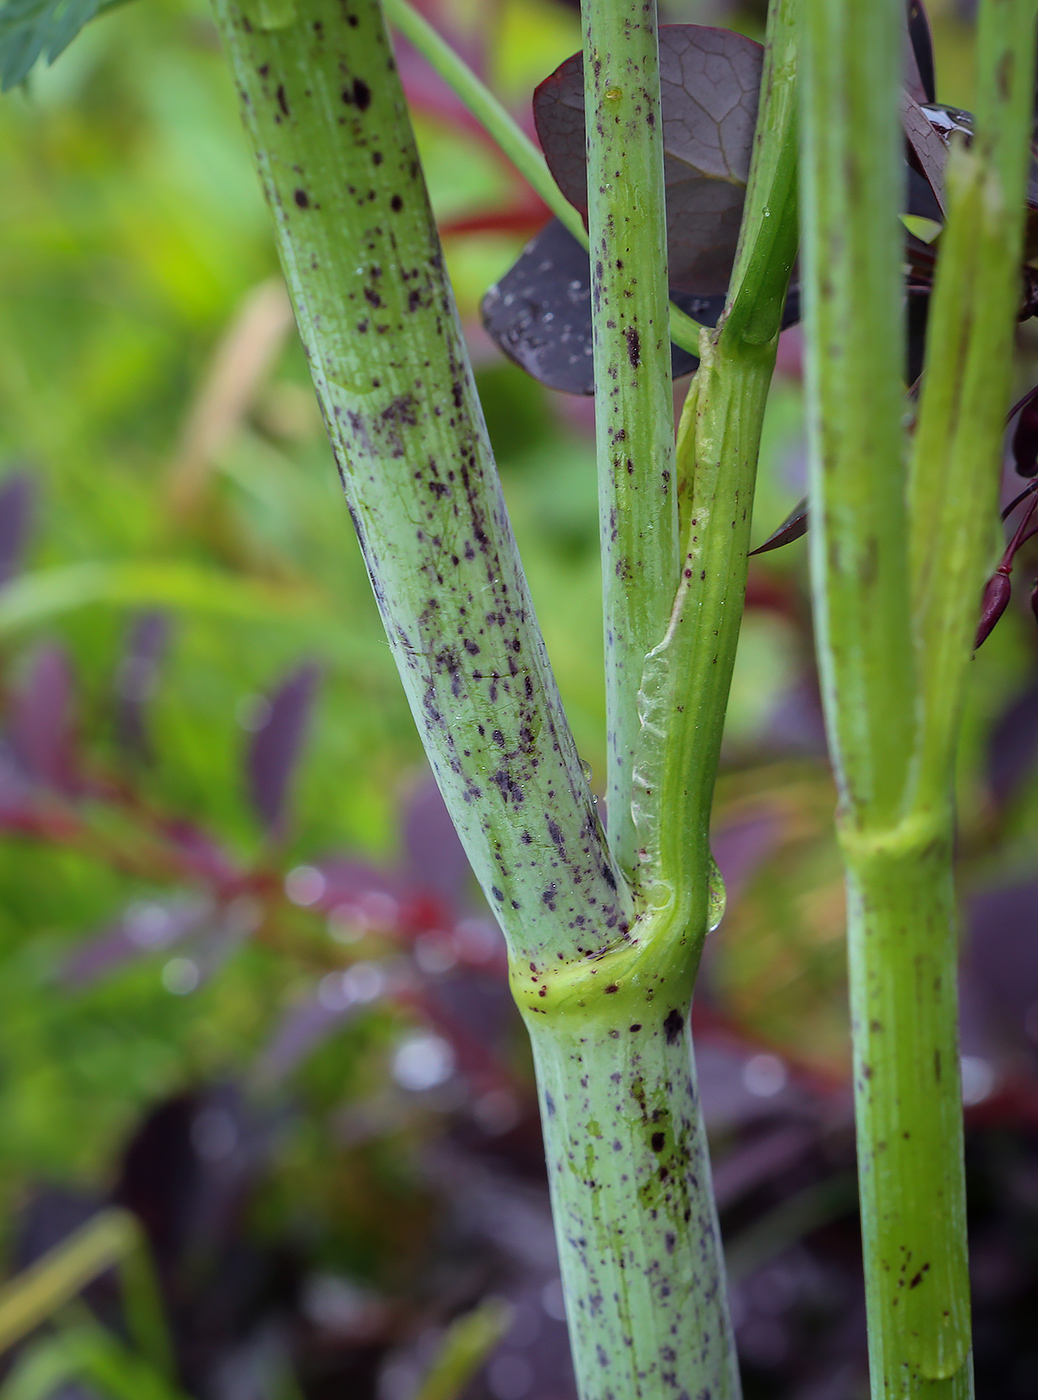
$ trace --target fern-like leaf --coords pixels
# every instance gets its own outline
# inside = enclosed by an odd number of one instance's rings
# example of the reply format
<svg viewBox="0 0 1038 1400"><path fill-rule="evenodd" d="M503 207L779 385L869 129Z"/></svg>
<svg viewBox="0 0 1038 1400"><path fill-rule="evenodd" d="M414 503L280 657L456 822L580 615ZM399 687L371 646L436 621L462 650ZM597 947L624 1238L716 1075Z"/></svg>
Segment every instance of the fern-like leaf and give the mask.
<svg viewBox="0 0 1038 1400"><path fill-rule="evenodd" d="M0 91L6 91L24 80L41 57L51 64L86 25L99 14L112 8L121 0L8 0L0 6Z"/></svg>

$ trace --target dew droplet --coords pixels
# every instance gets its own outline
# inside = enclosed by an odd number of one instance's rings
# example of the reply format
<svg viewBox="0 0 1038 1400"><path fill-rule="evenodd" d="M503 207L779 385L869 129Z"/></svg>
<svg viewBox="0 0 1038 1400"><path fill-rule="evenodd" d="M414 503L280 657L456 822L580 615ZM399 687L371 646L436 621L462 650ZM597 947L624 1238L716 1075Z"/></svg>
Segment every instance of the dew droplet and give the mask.
<svg viewBox="0 0 1038 1400"><path fill-rule="evenodd" d="M585 781L590 784L593 775L593 771L591 765L587 760L581 759L580 764Z"/></svg>
<svg viewBox="0 0 1038 1400"><path fill-rule="evenodd" d="M720 869L711 855L708 883L707 932L712 933L718 927L725 913L727 898L724 881Z"/></svg>

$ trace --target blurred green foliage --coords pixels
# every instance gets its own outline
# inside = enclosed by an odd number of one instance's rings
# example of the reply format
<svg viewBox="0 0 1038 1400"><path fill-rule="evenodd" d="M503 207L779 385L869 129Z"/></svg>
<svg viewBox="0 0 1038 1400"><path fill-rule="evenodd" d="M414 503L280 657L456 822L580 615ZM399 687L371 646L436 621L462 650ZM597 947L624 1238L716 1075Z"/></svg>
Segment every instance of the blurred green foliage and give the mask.
<svg viewBox="0 0 1038 1400"><path fill-rule="evenodd" d="M191 0L153 0L119 9L91 25L64 55L0 104L0 480L17 467L36 483L36 510L24 572L0 592L0 703L11 699L45 642L61 642L75 667L78 739L92 775L134 800L80 804L71 838L3 837L0 851L0 1232L33 1182L43 1177L103 1189L119 1146L149 1103L195 1081L246 1075L282 1013L348 956L315 914L273 901L254 937L240 940L190 996L167 991L160 952L83 987L59 977L64 959L128 906L176 887L149 846L147 813L189 821L219 840L243 866L279 872L333 851L393 859L400 797L423 767L419 747L388 654L298 346L286 329L266 212L239 128L234 94L204 6ZM768 731L778 701L811 671L804 549L798 545L762 563L747 621L733 691L719 822L766 809L783 833L718 938L714 977L737 1021L798 1057L838 1074L843 1064L842 897L830 828L832 793L823 758L775 753ZM604 765L594 450L586 404L554 401L494 353L477 325L478 297L519 251L522 235L451 235L446 245L536 606L579 746L597 775ZM318 1254L387 1285L404 1270L429 1215L408 1163L422 1121L403 1117L358 1149L336 1134L335 1109L377 1095L401 1013L380 1009L350 1023L304 1064L291 1086L303 1108L259 1217L294 1224ZM1028 867L1038 829L1038 791L1032 783L1007 816L992 816L982 771L990 726L1033 667L1034 647L1021 615L1000 628L979 658L961 777L965 855L985 874ZM323 676L283 846L272 847L247 800L242 763L255 703L301 660L317 661ZM436 210L446 221L508 205L513 177L477 141L425 114L417 122ZM543 0L500 3L492 78L514 103L580 43L576 13ZM127 632L137 611L167 609L174 632L147 715L153 760L131 760L116 742L113 717ZM765 438L755 537L764 539L800 495L800 384L790 374L776 381ZM965 47L952 23L937 31L943 58Z"/></svg>

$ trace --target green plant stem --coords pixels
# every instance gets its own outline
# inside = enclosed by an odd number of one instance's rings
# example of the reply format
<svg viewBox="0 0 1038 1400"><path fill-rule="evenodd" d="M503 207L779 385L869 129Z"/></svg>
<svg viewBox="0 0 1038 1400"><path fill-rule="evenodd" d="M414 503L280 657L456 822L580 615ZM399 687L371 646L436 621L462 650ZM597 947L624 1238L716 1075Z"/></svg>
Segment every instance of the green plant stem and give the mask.
<svg viewBox="0 0 1038 1400"><path fill-rule="evenodd" d="M637 698L644 659L665 629L678 569L678 517L674 462L674 413L667 315L667 251L659 61L655 6L638 0L587 0L583 7L585 111L588 136L588 191L600 532L604 613L608 762L607 795L611 845L622 868L631 876L636 864L632 795L633 771L639 732Z"/></svg>
<svg viewBox="0 0 1038 1400"><path fill-rule="evenodd" d="M677 449L681 553L665 632L646 657L639 695L641 728L633 803L644 881L656 886L649 902L662 906L681 897L692 940L692 957L697 960L706 928L718 918L709 896L709 819L726 708L742 613L754 485L760 436L790 271L796 252L796 39L793 0L774 0L770 8L760 106L743 222L728 306L716 332L703 332L700 349L702 360L682 414Z"/></svg>
<svg viewBox="0 0 1038 1400"><path fill-rule="evenodd" d="M410 704L449 810L515 956L524 966L586 955L629 937L630 900L612 864L548 664L500 489L378 0L315 0L278 27L263 29L254 6L218 0L215 14L242 100L243 116L273 217L278 246L298 324L373 588Z"/></svg>
<svg viewBox="0 0 1038 1400"><path fill-rule="evenodd" d="M924 384L910 466L911 552L918 663L923 693L923 734L914 806L916 813L950 813L953 764L977 618L976 601L991 563L1005 411L1009 400L1015 313L1019 298L1036 27L1036 0L986 0L980 10L976 135L971 149L955 148L947 166L948 222L941 239L935 290L931 303Z"/></svg>
<svg viewBox="0 0 1038 1400"><path fill-rule="evenodd" d="M906 698L913 693L914 675L907 560L902 385L901 237L898 224L903 159L898 107L901 66L901 0L857 5L805 0L803 11L803 203L804 291L812 465L811 539L821 679L842 795L854 811L865 810L872 825L888 822L901 810L909 781L916 719Z"/></svg>
<svg viewBox="0 0 1038 1400"><path fill-rule="evenodd" d="M586 247L587 235L581 214L561 193L540 151L497 98L423 16L404 0L383 0L387 20L403 34L447 83L481 124L500 150L565 227Z"/></svg>
<svg viewBox="0 0 1038 1400"><path fill-rule="evenodd" d="M873 1396L964 1398L972 1394L960 1079L956 1027L952 787L959 718L988 540L984 501L994 505L1019 263L1022 197L1033 69L1035 5L990 3L981 18L981 96L974 152L953 152L948 165L949 225L942 236L937 288L931 311L925 386L906 489L901 413L897 210L902 138L896 124L901 5L840 6L809 0L805 7L805 272L812 444L812 564L825 704L841 795L840 834L848 876L848 928L861 1194Z"/></svg>
<svg viewBox="0 0 1038 1400"><path fill-rule="evenodd" d="M548 168L542 153L495 96L426 19L404 0L383 0L387 18L414 46L467 106L507 158L551 211L585 249L590 241L581 214L562 194ZM694 353L702 326L672 303L669 307L669 336L674 343Z"/></svg>
<svg viewBox="0 0 1038 1400"><path fill-rule="evenodd" d="M304 14L216 1L216 12L269 203L292 300L383 620L424 742L462 840L509 939L512 986L534 1042L553 1188L582 1395L649 1400L670 1392L734 1397L738 1392L702 1123L695 1100L686 1012L708 915L705 877L659 908L633 896L605 844L548 669L493 468L381 15L375 0L314 0ZM635 322L625 316L621 341L604 352L629 373L626 426L641 444L636 465L657 488L631 507L649 521L674 520L673 483L664 499L660 453L670 454L670 399L662 228L650 238L651 266L635 228L618 227L619 204L600 224L641 258ZM710 388L696 480L722 479L729 454L740 482L754 453L775 338L738 355L722 335L713 362L732 366L732 383ZM632 570L631 591L647 589L645 648L660 640L683 578L671 523L661 542L637 543L636 559L669 558L669 575L661 579ZM725 524L719 511L709 561L720 576L733 534L744 559L750 500L745 488ZM625 114L632 140L622 152L624 171L642 170L647 152L632 152L639 98L622 66L618 100L609 81L599 99ZM575 1171L573 1157L593 1123L603 1135L590 1170ZM644 33L626 49L651 91L652 54ZM705 743L719 733L728 679L706 684L715 708ZM717 755L702 764L708 801ZM681 844L679 807L667 838ZM727 622L723 674L736 624Z"/></svg>
<svg viewBox="0 0 1038 1400"><path fill-rule="evenodd" d="M636 763L632 779L643 913L630 946L540 988L516 978L517 999L526 1009L539 1077L551 1183L578 1374L586 1396L655 1397L672 1393L739 1395L705 1140L697 1099L686 1013L711 910L707 825L742 603L755 464L785 290L796 242L793 74L791 4L772 5L781 77L769 65L748 199L744 266L771 268L759 289L771 309L771 325L755 320L757 345L735 330L703 333L702 360L683 419L678 449L685 551L664 576L666 612L663 628L642 666ZM639 419L641 393L654 411L652 381L634 375L624 417L599 396L607 438ZM601 46L592 37L588 62L602 61L603 103L616 102ZM604 361L607 386L632 369L628 358ZM611 484L615 465L608 453L601 464ZM629 509L660 508L658 497ZM764 240L771 240L772 257L760 256ZM589 118L593 148L599 125ZM629 169L631 133L624 148Z"/></svg>
<svg viewBox="0 0 1038 1400"><path fill-rule="evenodd" d="M909 572L902 416L901 252L897 221L903 140L897 120L902 15L899 0L857 6L807 0L803 10L804 254L811 467L811 563L824 701L841 802L839 828L848 878L848 929L859 1168L872 1390L875 1400L922 1396L961 1400L971 1393L960 1095L955 1019L950 836L945 826L908 816L916 753L918 710Z"/></svg>
<svg viewBox="0 0 1038 1400"><path fill-rule="evenodd" d="M582 1004L573 1000L531 1032L541 1096L546 1151L575 1366L584 1400L648 1400L708 1394L716 1400L736 1400L739 1384L727 1307L722 1253L711 1187L709 1158L695 1083L687 1010L692 985L685 957L661 974L658 956L644 970L631 962L613 985L616 992Z"/></svg>

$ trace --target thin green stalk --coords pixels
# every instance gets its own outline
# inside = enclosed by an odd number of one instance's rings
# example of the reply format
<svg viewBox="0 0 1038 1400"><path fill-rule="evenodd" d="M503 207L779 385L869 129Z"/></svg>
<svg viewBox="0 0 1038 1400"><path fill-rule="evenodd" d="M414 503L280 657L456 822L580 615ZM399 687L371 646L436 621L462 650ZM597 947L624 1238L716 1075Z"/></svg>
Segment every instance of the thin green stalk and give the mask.
<svg viewBox="0 0 1038 1400"><path fill-rule="evenodd" d="M513 1308L504 1300L491 1297L452 1322L445 1331L433 1360L423 1378L413 1400L457 1400L464 1392L470 1380L508 1330L513 1316Z"/></svg>
<svg viewBox="0 0 1038 1400"><path fill-rule="evenodd" d="M644 659L666 627L678 565L678 515L674 473L674 412L667 314L667 248L656 6L639 0L587 0L583 7L585 108L588 139L588 202L591 257L596 429L604 616L608 758L607 796L611 847L629 876L636 867L636 837L632 811L633 770L639 735L637 699Z"/></svg>
<svg viewBox="0 0 1038 1400"><path fill-rule="evenodd" d="M903 156L898 114L901 66L901 0L875 0L868 5L803 0L803 275L812 462L811 551L822 685L842 795L855 813L866 810L872 826L891 820L902 807L909 781L915 731L914 710L904 702L914 686L911 617L909 608L901 376L903 329L899 222Z"/></svg>
<svg viewBox="0 0 1038 1400"><path fill-rule="evenodd" d="M315 0L270 29L253 3L218 0L214 10L242 101L242 113L274 219L277 241L300 332L372 584L411 708L453 819L515 955L527 968L592 953L629 936L630 900L609 856L543 646L504 504L378 0Z"/></svg>
<svg viewBox="0 0 1038 1400"><path fill-rule="evenodd" d="M954 755L977 618L976 602L991 566L992 520L996 517L1004 416L1009 401L1015 313L1020 295L1028 142L1032 117L1036 0L987 0L980 8L976 136L971 148L952 151L948 168L948 225L941 238L935 292L931 302L925 378L910 468L911 544L918 658L923 694L923 733L915 811L950 810Z"/></svg>
<svg viewBox="0 0 1038 1400"><path fill-rule="evenodd" d="M447 83L481 124L505 156L561 222L586 248L587 235L581 214L562 194L550 172L541 152L495 96L426 19L404 0L383 0L387 20L405 36Z"/></svg>
<svg viewBox="0 0 1038 1400"><path fill-rule="evenodd" d="M120 1272L128 1321L142 1352L157 1369L168 1376L174 1373L173 1355L164 1320L161 1299L148 1246L136 1218L124 1210L112 1208L100 1212L0 1289L0 1352L5 1351L64 1308L92 1281L114 1267Z"/></svg>
<svg viewBox="0 0 1038 1400"><path fill-rule="evenodd" d="M841 792L841 840L848 873L848 927L860 1181L873 1396L962 1400L972 1394L960 1083L956 1027L952 783L958 724L988 540L984 500L994 505L1020 252L1020 216L1033 65L1035 5L998 0L982 14L980 133L973 153L954 152L948 168L949 225L942 238L922 408L906 481L901 425L897 207L903 142L896 123L901 7L897 0L862 7L805 0L805 273L812 445L812 566L827 717Z"/></svg>
<svg viewBox="0 0 1038 1400"><path fill-rule="evenodd" d="M639 697L641 732L636 771L635 816L645 881L655 884L654 903L682 898L697 960L706 929L716 923L722 893L716 885L710 891L709 817L744 596L754 484L761 429L789 276L797 246L796 189L796 47L794 0L772 0L760 105L742 229L728 306L716 332L703 332L700 349L702 360L682 415L676 449L682 550L665 633L646 657Z"/></svg>
<svg viewBox="0 0 1038 1400"><path fill-rule="evenodd" d="M387 19L407 38L466 105L512 164L552 212L585 248L590 244L581 214L562 194L551 174L541 152L495 96L426 19L404 0L383 0ZM702 326L672 303L669 308L671 341L694 353Z"/></svg>

